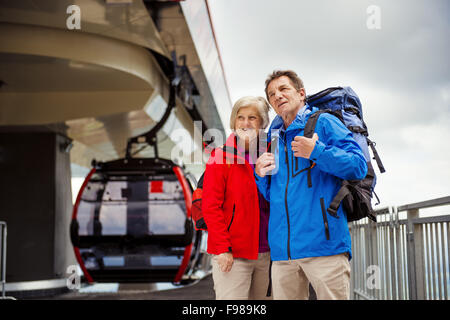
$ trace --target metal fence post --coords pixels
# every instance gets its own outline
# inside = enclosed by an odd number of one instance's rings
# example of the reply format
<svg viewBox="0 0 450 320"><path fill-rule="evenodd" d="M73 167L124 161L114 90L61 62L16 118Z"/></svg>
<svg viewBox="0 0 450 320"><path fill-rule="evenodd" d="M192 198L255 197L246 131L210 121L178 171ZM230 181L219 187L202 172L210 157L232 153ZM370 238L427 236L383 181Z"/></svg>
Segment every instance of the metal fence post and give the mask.
<svg viewBox="0 0 450 320"><path fill-rule="evenodd" d="M375 222L371 220L369 220L368 225L369 232L371 240L371 246L370 250L371 258L370 265L376 265L379 269L380 267L378 263L379 258L378 255L378 251L377 244L378 246L377 231L377 222ZM372 291L372 295L374 299L380 298L379 297L380 288L373 288Z"/></svg>
<svg viewBox="0 0 450 320"><path fill-rule="evenodd" d="M407 231L408 249L408 276L410 284L409 287L409 293L410 299L414 300L418 300L417 280L418 278L416 266L417 259L415 254L418 253L421 255L421 250L416 250L415 245L416 243L420 244L418 248L422 248L422 243L416 237L420 237L420 231L415 233L415 227L420 227L420 225L415 226L412 220L419 217L419 209L411 209L407 211L407 215L408 227Z"/></svg>
<svg viewBox="0 0 450 320"><path fill-rule="evenodd" d="M414 250L414 263L415 273L414 271L415 278L416 294L415 299L422 300L426 299L425 292L425 284L424 255L424 244L422 228L423 225L419 223L415 223L413 218L412 224L413 230L412 228L413 234L413 246L412 250Z"/></svg>
<svg viewBox="0 0 450 320"><path fill-rule="evenodd" d="M6 223L2 221L0 221L1 247L0 246L1 253L1 257L0 255L1 261L1 274L2 294L1 298L5 298L5 293L6 287L5 289L6 283L6 246L7 230Z"/></svg>
<svg viewBox="0 0 450 320"><path fill-rule="evenodd" d="M1 253L0 257L1 261L0 265L1 269L1 273L0 276L2 286L2 290L1 294L0 299L4 299L17 300L13 297L6 296L6 254L7 242L6 244L7 236L7 226L6 222L0 221L0 229L1 239L0 237L1 245L0 247Z"/></svg>

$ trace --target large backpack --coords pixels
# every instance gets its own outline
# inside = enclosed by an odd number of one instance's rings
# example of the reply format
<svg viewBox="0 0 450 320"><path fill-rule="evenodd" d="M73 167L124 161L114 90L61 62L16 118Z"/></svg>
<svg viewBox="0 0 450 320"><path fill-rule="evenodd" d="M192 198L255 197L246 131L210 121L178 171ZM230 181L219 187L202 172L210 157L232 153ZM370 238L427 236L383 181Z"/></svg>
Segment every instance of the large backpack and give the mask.
<svg viewBox="0 0 450 320"><path fill-rule="evenodd" d="M363 119L362 105L356 93L349 87L332 87L307 97L307 101L310 106L316 107L320 110L310 116L305 126L304 132L304 136L310 138L313 136L315 127L318 119L322 113L329 113L334 115L339 118L352 133L355 140L361 148L367 162L368 170L366 177L361 180L343 180L342 185L340 189L327 210L331 215L335 215L342 202L347 215L348 222L355 221L367 217L376 222L376 216L372 208L371 200L373 195L379 200L374 190L376 183L376 175L371 162L371 157L369 151L370 146L375 159L381 173L386 171L375 148L375 143L368 138L368 131Z"/></svg>
<svg viewBox="0 0 450 320"><path fill-rule="evenodd" d="M191 211L191 216L193 220L195 229L198 230L207 230L207 226L203 216L202 209L202 197L203 189L204 171L197 184L197 186L193 193Z"/></svg>

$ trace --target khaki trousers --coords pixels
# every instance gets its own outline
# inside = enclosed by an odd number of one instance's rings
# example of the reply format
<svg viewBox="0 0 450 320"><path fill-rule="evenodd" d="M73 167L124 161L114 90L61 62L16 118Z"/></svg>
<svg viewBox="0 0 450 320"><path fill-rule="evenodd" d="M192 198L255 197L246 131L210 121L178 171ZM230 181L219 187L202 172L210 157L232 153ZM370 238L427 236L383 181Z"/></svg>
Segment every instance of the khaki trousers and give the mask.
<svg viewBox="0 0 450 320"><path fill-rule="evenodd" d="M269 284L270 254L269 252L265 253L260 253L257 260L251 260L240 258L235 258L230 272L222 272L219 267L217 261L217 256L213 254L212 261L212 273L214 284L214 288L217 300L265 300L270 298L266 296Z"/></svg>
<svg viewBox="0 0 450 320"><path fill-rule="evenodd" d="M318 300L348 300L350 296L350 265L348 259L348 253L338 255L315 257L284 261L273 261L272 266L272 277L273 299L280 300L307 300L309 297L309 284L310 282L316 293Z"/></svg>

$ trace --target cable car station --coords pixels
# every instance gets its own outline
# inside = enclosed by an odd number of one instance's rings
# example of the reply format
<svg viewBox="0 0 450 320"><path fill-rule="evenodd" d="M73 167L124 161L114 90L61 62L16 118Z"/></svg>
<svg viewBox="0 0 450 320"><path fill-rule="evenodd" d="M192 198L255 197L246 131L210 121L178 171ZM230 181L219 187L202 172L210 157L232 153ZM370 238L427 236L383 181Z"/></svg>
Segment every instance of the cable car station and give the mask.
<svg viewBox="0 0 450 320"><path fill-rule="evenodd" d="M204 163L193 163L188 160L203 147L202 141L194 140L194 122L201 123L201 135L211 127L226 135L224 127L231 109L231 103L206 1L143 1L60 1L44 0L31 5L27 2L0 1L0 165L2 174L0 220L7 222L8 237L5 258L6 295L29 297L67 292L68 267L79 266L82 278L89 283L149 283L166 282L176 284L192 283L210 272L210 264L206 252L206 232L195 230L190 219L190 208L196 181L204 170ZM191 150L183 149L185 158L172 159L171 152L175 147L185 148L173 132L183 133L183 139L190 141ZM82 184L72 190L72 178L82 179Z"/></svg>

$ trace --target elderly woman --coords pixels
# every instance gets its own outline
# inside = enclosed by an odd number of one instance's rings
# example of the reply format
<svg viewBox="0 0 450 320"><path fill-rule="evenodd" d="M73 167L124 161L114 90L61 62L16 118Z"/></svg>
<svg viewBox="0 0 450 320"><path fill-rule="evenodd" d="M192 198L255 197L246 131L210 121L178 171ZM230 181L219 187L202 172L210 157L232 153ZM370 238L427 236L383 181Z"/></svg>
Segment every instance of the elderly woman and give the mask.
<svg viewBox="0 0 450 320"><path fill-rule="evenodd" d="M270 256L267 237L269 210L269 205L258 191L254 176L254 164L258 156L267 150L262 150L264 145L259 143L260 139L259 135L261 131L261 138L265 137L263 129L267 127L269 120L268 114L269 106L265 99L261 97L243 97L236 102L233 108L230 119L230 126L233 132L227 139L225 145L214 150L206 166L203 188L203 200L202 209L205 221L208 227L208 253L212 254L212 272L216 299L238 299L242 300L253 299L266 299L269 283Z"/></svg>

